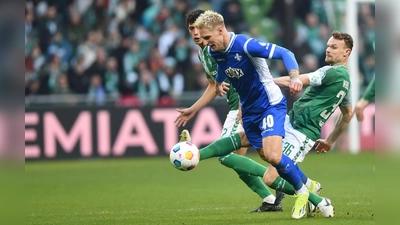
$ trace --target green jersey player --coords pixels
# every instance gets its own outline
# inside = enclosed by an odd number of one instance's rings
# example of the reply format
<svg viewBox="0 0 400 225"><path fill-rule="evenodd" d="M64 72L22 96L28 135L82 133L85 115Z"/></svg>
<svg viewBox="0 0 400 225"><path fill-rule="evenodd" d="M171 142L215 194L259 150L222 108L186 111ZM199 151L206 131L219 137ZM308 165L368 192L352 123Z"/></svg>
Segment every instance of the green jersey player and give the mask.
<svg viewBox="0 0 400 225"><path fill-rule="evenodd" d="M326 56L325 61L331 65L323 67L312 73L299 76L304 86L308 86L301 97L294 104L286 118L285 125L285 137L283 140L283 152L296 163L303 161L306 154L313 148L319 153L326 153L331 149L333 144L346 129L350 121L353 114L352 110L350 89L351 87L350 77L346 66L353 46L353 38L348 34L334 31L331 38L327 42ZM332 114L339 107L341 113L333 130L326 139L320 139L321 131L322 127ZM333 216L333 207L325 207L331 204L329 199L323 198L322 204L317 203L322 200L314 197L311 202L320 209L321 213L327 217ZM273 166L268 168L265 178L267 185L271 185L278 176L278 174ZM273 79L279 86L288 87L289 81L286 77ZM298 168L300 174L304 183L309 183L312 181Z"/></svg>
<svg viewBox="0 0 400 225"><path fill-rule="evenodd" d="M369 104L373 99L375 96L375 75L372 80L369 84L363 95L359 100L356 105L355 109L355 113L357 118L359 122L363 121L364 115L363 117L363 112L364 110Z"/></svg>
<svg viewBox="0 0 400 225"><path fill-rule="evenodd" d="M185 125L197 112L215 99L216 95L214 85L215 87L215 78L217 74L217 65L214 59L210 55L200 36L197 28L193 25L195 21L204 11L202 10L195 10L188 14L187 19L188 30L193 40L200 48L198 52L198 56L202 64L209 82L208 86L201 97L189 108L177 109L179 114L175 121L175 125L179 127ZM238 154L232 153L219 157L219 161L226 166L234 169L238 174L240 179L251 189L263 199L263 204L252 212L282 211L282 206L280 201L283 196L283 193L277 193L279 197L275 197L269 190L259 176L250 176L246 173L236 171L234 165L241 164L243 160L252 160L248 158L243 159L243 158L236 154L245 155L247 151L247 148L242 148L235 151ZM232 87L227 93L227 100L229 107L229 112L224 123L221 137L228 137L236 132L243 131L243 128L240 122L239 101L239 97L236 91ZM188 140L190 136L187 130L183 130L181 136L181 138ZM258 164L254 160L250 163ZM230 80L226 80L227 84Z"/></svg>

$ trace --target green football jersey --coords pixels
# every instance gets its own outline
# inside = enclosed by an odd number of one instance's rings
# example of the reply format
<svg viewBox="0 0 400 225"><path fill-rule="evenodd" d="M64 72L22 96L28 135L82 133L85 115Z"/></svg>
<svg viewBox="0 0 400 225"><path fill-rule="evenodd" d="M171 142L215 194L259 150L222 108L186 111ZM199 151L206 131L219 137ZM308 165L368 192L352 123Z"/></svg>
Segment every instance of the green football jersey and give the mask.
<svg viewBox="0 0 400 225"><path fill-rule="evenodd" d="M215 79L217 74L217 65L214 58L210 56L207 46L205 48L201 49L199 49L198 56L201 62L206 73L207 79L212 79L215 83ZM239 106L238 105L239 101L239 97L232 85L231 85L228 92L227 93L227 101L229 105L229 110L238 110ZM225 82L230 84L230 81L226 78Z"/></svg>
<svg viewBox="0 0 400 225"><path fill-rule="evenodd" d="M350 77L346 66L325 66L312 73L308 74L310 81L310 86L306 88L302 96L294 103L292 108L289 113L291 123L294 128L304 134L308 137L315 141L320 137L322 127L338 106L347 106L351 105L351 96L350 87L351 89Z"/></svg>

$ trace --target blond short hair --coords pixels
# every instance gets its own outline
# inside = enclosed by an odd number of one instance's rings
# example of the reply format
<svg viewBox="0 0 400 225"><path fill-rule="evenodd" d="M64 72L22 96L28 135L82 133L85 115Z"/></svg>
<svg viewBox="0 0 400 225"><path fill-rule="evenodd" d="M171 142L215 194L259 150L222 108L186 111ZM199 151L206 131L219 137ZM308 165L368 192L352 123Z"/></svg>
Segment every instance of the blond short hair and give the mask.
<svg viewBox="0 0 400 225"><path fill-rule="evenodd" d="M199 16L196 20L194 24L194 26L198 27L199 29L206 28L211 29L209 30L214 30L217 25L221 25L224 26L224 20L222 15L218 13L211 10L207 10Z"/></svg>

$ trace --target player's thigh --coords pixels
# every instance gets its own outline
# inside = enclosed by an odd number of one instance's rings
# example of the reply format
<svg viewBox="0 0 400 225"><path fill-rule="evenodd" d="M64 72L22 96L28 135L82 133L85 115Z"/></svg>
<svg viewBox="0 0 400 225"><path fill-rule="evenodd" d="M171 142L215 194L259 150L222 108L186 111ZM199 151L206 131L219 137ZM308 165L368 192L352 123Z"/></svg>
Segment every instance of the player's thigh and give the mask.
<svg viewBox="0 0 400 225"><path fill-rule="evenodd" d="M223 129L222 132L221 137L227 137L232 135L235 133L243 130L243 128L240 122L238 120L237 122L238 116L238 110L231 110L227 115L227 116L223 125Z"/></svg>
<svg viewBox="0 0 400 225"><path fill-rule="evenodd" d="M303 161L306 155L313 147L315 143L315 142L300 132L294 129L290 123L289 117L287 117L285 123L285 133L286 133L285 137L282 141L282 153L288 156L294 163L298 163Z"/></svg>
<svg viewBox="0 0 400 225"><path fill-rule="evenodd" d="M258 149L262 148L262 139L261 132L259 126L259 116L247 116L242 118L243 124L243 128L245 132L246 137L249 144L256 149Z"/></svg>
<svg viewBox="0 0 400 225"><path fill-rule="evenodd" d="M286 114L286 111L282 111L286 108L284 103L282 107L279 103L277 106L272 106L263 114L262 123L259 124L261 132L263 149L267 158L271 158L272 161L279 160L282 152L282 139L285 135L285 131L284 127Z"/></svg>
<svg viewBox="0 0 400 225"><path fill-rule="evenodd" d="M277 135L273 136L268 136L263 138L262 140L263 146L262 148L267 162L271 163L274 165L278 164L280 162L282 154L282 137L280 136L275 136Z"/></svg>

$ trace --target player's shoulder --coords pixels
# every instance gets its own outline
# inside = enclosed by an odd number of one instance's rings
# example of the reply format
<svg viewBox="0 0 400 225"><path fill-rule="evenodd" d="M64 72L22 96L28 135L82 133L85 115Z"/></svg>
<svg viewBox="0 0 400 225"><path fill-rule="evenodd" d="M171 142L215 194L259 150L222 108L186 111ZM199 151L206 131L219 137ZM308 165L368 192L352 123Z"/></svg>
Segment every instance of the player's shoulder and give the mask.
<svg viewBox="0 0 400 225"><path fill-rule="evenodd" d="M236 34L234 38L236 39L234 40L236 43L240 43L242 45L248 41L250 38L250 40L253 39L244 34Z"/></svg>
<svg viewBox="0 0 400 225"><path fill-rule="evenodd" d="M349 69L345 66L343 65L339 65L337 66L333 66L333 68L335 72L336 76L341 77L346 80L348 80L350 77L348 70Z"/></svg>

